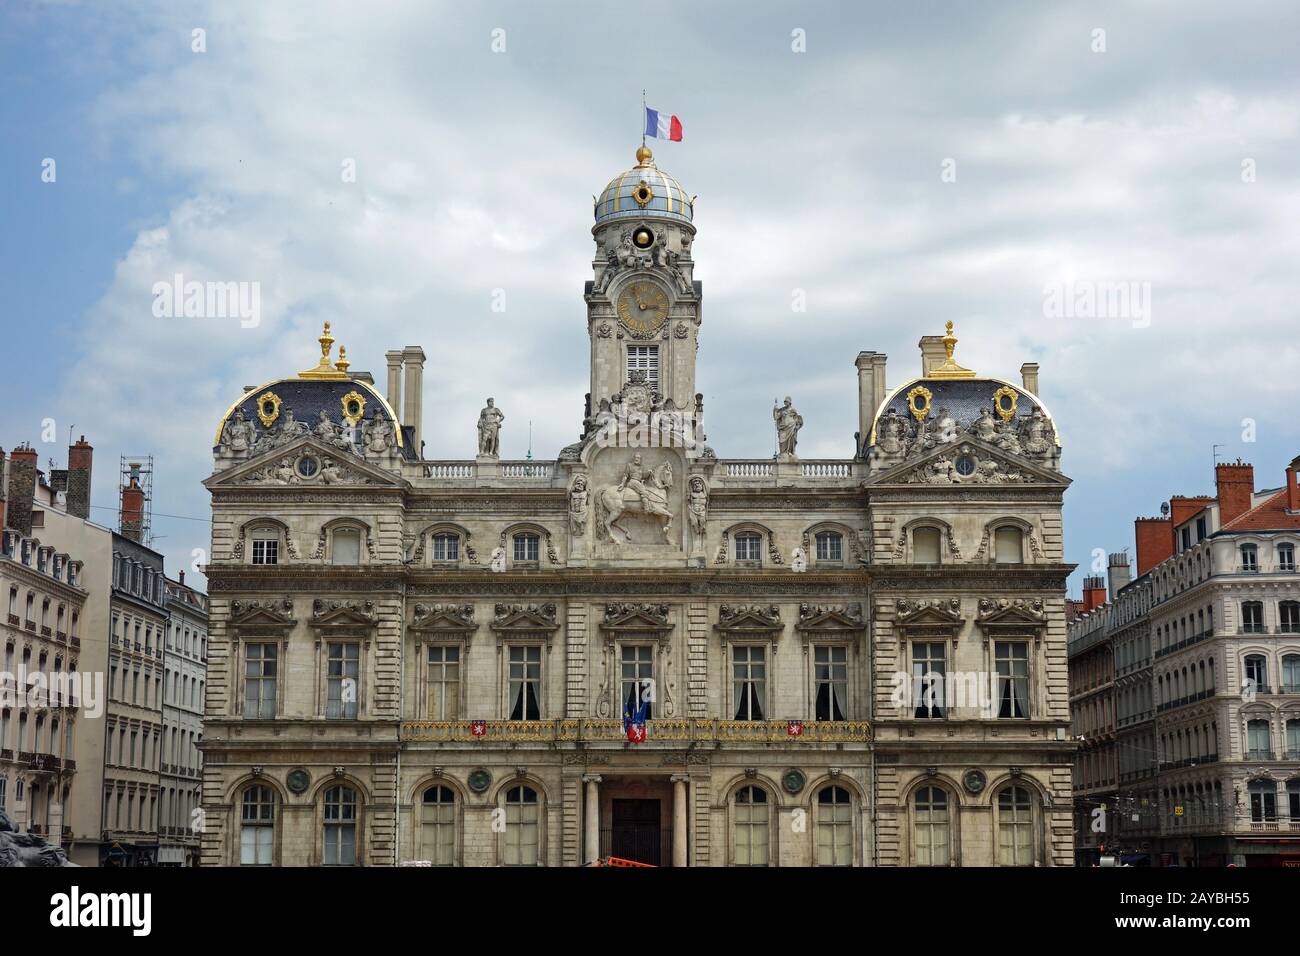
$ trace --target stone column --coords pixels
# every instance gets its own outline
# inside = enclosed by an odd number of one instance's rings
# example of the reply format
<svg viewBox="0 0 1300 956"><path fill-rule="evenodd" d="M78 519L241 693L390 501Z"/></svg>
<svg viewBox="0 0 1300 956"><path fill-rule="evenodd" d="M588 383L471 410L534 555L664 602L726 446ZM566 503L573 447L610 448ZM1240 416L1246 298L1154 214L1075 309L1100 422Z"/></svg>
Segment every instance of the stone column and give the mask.
<svg viewBox="0 0 1300 956"><path fill-rule="evenodd" d="M64 813L63 804L57 801L51 803L49 809L50 831L46 836L47 842L53 846L62 846L62 832Z"/></svg>
<svg viewBox="0 0 1300 956"><path fill-rule="evenodd" d="M688 795L687 785L689 778L687 774L676 774L670 778L674 786L673 813L672 865L676 868L685 868L688 864L688 836L687 821L688 807L687 803Z"/></svg>
<svg viewBox="0 0 1300 956"><path fill-rule="evenodd" d="M584 831L584 840L583 863L591 863L599 859L600 841L599 820L599 793L598 786L602 779L600 775L583 775L585 786Z"/></svg>

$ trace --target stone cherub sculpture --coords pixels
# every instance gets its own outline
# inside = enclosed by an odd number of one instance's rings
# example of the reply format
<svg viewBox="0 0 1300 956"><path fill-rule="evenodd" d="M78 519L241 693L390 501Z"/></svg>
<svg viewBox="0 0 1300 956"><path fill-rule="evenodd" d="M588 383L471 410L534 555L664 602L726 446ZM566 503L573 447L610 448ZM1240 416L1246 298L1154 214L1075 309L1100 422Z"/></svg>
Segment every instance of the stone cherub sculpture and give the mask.
<svg viewBox="0 0 1300 956"><path fill-rule="evenodd" d="M486 401L486 406L481 410L477 425L479 456L499 457L499 435L501 426L504 420L504 414L494 405L494 399L490 397Z"/></svg>
<svg viewBox="0 0 1300 956"><path fill-rule="evenodd" d="M805 422L792 405L792 399L787 395L782 406L773 408L773 416L776 427L779 455L786 458L794 458L798 432Z"/></svg>

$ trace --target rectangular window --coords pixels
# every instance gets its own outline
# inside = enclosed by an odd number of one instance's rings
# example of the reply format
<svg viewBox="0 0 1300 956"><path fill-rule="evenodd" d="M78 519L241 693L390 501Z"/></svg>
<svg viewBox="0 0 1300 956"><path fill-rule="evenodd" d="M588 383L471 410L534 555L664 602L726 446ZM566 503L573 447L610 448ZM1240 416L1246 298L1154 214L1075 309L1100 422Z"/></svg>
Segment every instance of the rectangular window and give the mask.
<svg viewBox="0 0 1300 956"><path fill-rule="evenodd" d="M820 721L827 720L847 720L847 648L843 646L819 646L814 648L815 719Z"/></svg>
<svg viewBox="0 0 1300 956"><path fill-rule="evenodd" d="M263 536L255 536L252 541L252 564L257 565L274 565L278 563L278 536L272 536L264 533Z"/></svg>
<svg viewBox="0 0 1300 956"><path fill-rule="evenodd" d="M912 647L912 691L914 698L914 718L943 718L945 714L946 647L944 641L934 642L913 642Z"/></svg>
<svg viewBox="0 0 1300 956"><path fill-rule="evenodd" d="M1028 647L1025 642L996 642L995 649L996 674L998 678L999 718L1029 718L1029 692Z"/></svg>
<svg viewBox="0 0 1300 956"><path fill-rule="evenodd" d="M1263 620L1263 605L1259 602L1242 602L1242 631L1246 633L1262 633L1264 629Z"/></svg>
<svg viewBox="0 0 1300 956"><path fill-rule="evenodd" d="M276 708L278 645L270 643L248 644L246 648L245 705L245 718L254 719L275 718Z"/></svg>
<svg viewBox="0 0 1300 956"><path fill-rule="evenodd" d="M536 645L523 645L510 647L508 682L511 720L540 720L540 689L541 647Z"/></svg>
<svg viewBox="0 0 1300 956"><path fill-rule="evenodd" d="M1281 571L1293 572L1296 570L1294 545L1289 544L1280 544L1277 549L1278 559L1278 569Z"/></svg>
<svg viewBox="0 0 1300 956"><path fill-rule="evenodd" d="M327 719L355 719L358 715L359 669L359 644L354 642L344 643L332 643L328 645L327 699Z"/></svg>
<svg viewBox="0 0 1300 956"><path fill-rule="evenodd" d="M621 699L626 709L630 707L633 713L645 702L645 715L647 719L653 717L654 686L653 679L653 647L649 645L623 645L620 652L621 682Z"/></svg>
<svg viewBox="0 0 1300 956"><path fill-rule="evenodd" d="M1257 547L1253 544L1244 544L1240 546L1241 566L1241 570L1247 572L1254 572L1258 570Z"/></svg>
<svg viewBox="0 0 1300 956"><path fill-rule="evenodd" d="M757 563L761 561L761 551L762 539L760 534L747 532L737 534L735 538L735 553L737 562Z"/></svg>
<svg viewBox="0 0 1300 956"><path fill-rule="evenodd" d="M733 712L735 720L765 720L766 659L764 646L734 646L732 651L733 667Z"/></svg>
<svg viewBox="0 0 1300 956"><path fill-rule="evenodd" d="M843 560L842 534L830 532L822 532L817 535L815 540L816 550L816 559L820 561L839 562Z"/></svg>
<svg viewBox="0 0 1300 956"><path fill-rule="evenodd" d="M446 534L434 535L433 544L433 561L459 561L459 539L456 535Z"/></svg>
<svg viewBox="0 0 1300 956"><path fill-rule="evenodd" d="M1204 540L1207 536L1207 524L1205 516L1197 517L1196 525L1197 535L1197 541L1199 542Z"/></svg>
<svg viewBox="0 0 1300 956"><path fill-rule="evenodd" d="M628 381L632 379L631 371L644 371L646 385L652 390L659 390L659 346L628 346L627 353L627 359Z"/></svg>
<svg viewBox="0 0 1300 956"><path fill-rule="evenodd" d="M1284 633L1295 633L1300 632L1300 603L1293 601L1284 601L1279 604L1279 630Z"/></svg>
<svg viewBox="0 0 1300 956"><path fill-rule="evenodd" d="M427 664L428 705L427 714L430 719L443 720L456 719L459 715L460 646L429 646Z"/></svg>
<svg viewBox="0 0 1300 956"><path fill-rule="evenodd" d="M913 542L913 562L920 564L940 564L940 530L935 528L917 528L912 532Z"/></svg>
<svg viewBox="0 0 1300 956"><path fill-rule="evenodd" d="M532 534L521 534L514 536L514 562L538 562L540 551L540 539L538 535Z"/></svg>

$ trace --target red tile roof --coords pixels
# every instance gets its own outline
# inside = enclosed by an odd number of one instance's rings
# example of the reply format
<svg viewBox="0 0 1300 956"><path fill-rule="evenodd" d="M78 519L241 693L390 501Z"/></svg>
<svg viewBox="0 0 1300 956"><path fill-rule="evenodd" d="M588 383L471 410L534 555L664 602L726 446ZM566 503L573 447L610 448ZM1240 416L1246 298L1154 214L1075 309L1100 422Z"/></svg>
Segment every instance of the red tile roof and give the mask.
<svg viewBox="0 0 1300 956"><path fill-rule="evenodd" d="M1225 532L1300 529L1300 514L1286 513L1288 493L1286 488L1283 488L1263 502L1223 525L1220 530Z"/></svg>

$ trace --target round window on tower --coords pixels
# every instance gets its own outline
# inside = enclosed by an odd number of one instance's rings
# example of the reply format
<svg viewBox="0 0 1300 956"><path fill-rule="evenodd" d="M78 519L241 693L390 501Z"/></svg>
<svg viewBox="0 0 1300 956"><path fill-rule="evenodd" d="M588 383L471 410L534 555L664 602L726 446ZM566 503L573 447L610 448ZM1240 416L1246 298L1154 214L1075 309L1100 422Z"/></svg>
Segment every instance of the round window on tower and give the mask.
<svg viewBox="0 0 1300 956"><path fill-rule="evenodd" d="M648 248L655 242L655 234L648 227L642 226L636 229L633 234L633 241L636 246L643 249Z"/></svg>

